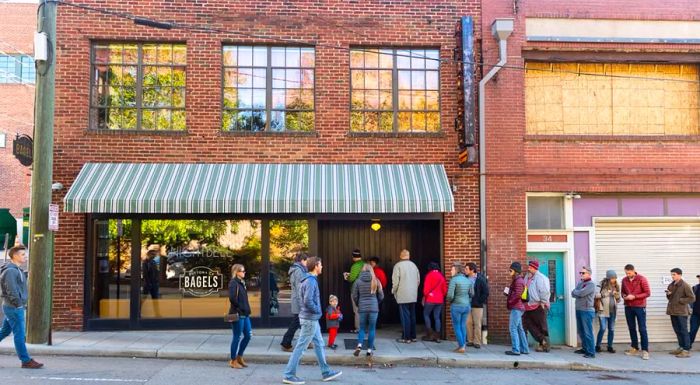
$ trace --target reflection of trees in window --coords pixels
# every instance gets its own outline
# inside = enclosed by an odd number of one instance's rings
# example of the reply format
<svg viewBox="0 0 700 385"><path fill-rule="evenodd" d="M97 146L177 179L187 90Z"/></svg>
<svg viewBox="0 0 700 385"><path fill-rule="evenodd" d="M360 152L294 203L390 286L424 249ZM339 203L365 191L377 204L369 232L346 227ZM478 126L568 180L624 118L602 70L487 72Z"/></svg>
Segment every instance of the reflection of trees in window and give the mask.
<svg viewBox="0 0 700 385"><path fill-rule="evenodd" d="M350 53L351 85L351 131L362 132L392 132L397 131L432 132L440 130L439 94L439 51L419 49L404 50L388 49L352 49Z"/></svg>
<svg viewBox="0 0 700 385"><path fill-rule="evenodd" d="M287 284L287 273L293 262L293 258L299 251L307 251L309 242L308 237L308 220L270 220L270 259L272 272L277 278L279 285Z"/></svg>
<svg viewBox="0 0 700 385"><path fill-rule="evenodd" d="M314 127L314 77L315 55L313 48L300 47L227 46L223 47L223 104L222 131L312 131Z"/></svg>
<svg viewBox="0 0 700 385"><path fill-rule="evenodd" d="M182 44L149 44L135 43L131 44L111 43L93 45L91 103L91 124L98 129L153 130L186 130L185 110L186 62L186 47Z"/></svg>

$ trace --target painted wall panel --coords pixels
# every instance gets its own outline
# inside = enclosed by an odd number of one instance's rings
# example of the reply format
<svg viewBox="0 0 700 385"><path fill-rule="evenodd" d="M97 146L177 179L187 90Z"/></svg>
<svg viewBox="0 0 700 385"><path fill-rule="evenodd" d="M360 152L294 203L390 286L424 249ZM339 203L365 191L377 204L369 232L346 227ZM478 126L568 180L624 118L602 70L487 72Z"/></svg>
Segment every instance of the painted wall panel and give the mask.
<svg viewBox="0 0 700 385"><path fill-rule="evenodd" d="M592 217L605 216L618 216L618 198L583 198L574 200L573 205L574 227L580 227L584 226L587 227L592 226Z"/></svg>
<svg viewBox="0 0 700 385"><path fill-rule="evenodd" d="M632 217L639 216L637 217L652 216L664 216L664 203L663 198L626 198L622 200L622 216L627 217Z"/></svg>

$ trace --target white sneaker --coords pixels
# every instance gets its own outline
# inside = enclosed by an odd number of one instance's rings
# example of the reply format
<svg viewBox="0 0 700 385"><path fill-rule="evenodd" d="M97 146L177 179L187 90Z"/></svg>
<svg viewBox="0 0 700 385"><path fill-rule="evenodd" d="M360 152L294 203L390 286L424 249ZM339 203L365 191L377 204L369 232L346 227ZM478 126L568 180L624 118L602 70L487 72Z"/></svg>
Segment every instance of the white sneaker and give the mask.
<svg viewBox="0 0 700 385"><path fill-rule="evenodd" d="M641 354L641 358L644 360L649 360L650 355L649 355L648 351L643 350Z"/></svg>

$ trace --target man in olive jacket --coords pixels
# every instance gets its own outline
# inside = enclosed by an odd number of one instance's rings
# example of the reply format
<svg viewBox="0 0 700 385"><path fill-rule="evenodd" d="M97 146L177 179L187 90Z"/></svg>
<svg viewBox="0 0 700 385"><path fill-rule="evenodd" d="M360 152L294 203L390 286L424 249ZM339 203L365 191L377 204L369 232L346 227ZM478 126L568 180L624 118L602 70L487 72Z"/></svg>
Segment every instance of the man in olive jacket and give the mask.
<svg viewBox="0 0 700 385"><path fill-rule="evenodd" d="M690 356L690 339L688 329L689 305L695 301L695 296L690 286L682 278L682 270L678 268L671 269L671 276L673 281L666 290L666 295L668 299L667 313L671 318L673 328L678 340L679 347L671 353L680 358L686 358Z"/></svg>

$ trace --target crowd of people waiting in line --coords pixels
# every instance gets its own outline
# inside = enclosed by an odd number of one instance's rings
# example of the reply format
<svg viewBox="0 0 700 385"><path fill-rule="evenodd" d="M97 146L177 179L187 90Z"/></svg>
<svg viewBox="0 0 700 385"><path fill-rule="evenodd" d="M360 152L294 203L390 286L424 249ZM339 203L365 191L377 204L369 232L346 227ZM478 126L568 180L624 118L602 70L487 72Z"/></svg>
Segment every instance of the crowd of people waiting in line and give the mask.
<svg viewBox="0 0 700 385"><path fill-rule="evenodd" d="M648 280L636 272L633 265L625 265L625 275L620 285L615 271L608 270L599 285L592 281L590 268L584 267L580 270L580 281L571 293L575 300L576 326L582 347L574 352L591 359L603 351L602 340L607 332L607 353L613 353L614 328L619 301L624 301L626 318L632 344L624 354L649 359L648 337L646 323L646 302L651 293ZM291 309L294 316L281 342L282 350L292 353L284 373L283 383L304 384L296 374L302 355L307 348L315 351L324 382L332 380L343 374L330 368L326 361L324 348L337 349L335 341L343 316L337 295L330 295L326 309L322 308L317 278L323 270L321 259L299 252L288 272L291 288ZM453 262L449 282L436 263L430 263L423 281L422 303L426 332L422 340L440 343L442 332L442 313L445 303L449 303L457 345L453 352L464 353L467 347L481 348L483 308L489 297L489 283L475 263ZM551 291L549 278L540 272L538 260L530 260L525 275L520 262L513 262L508 270L512 281L503 291L510 314L509 325L511 348L504 354L515 356L530 353L526 332L537 342L536 352L549 352L551 348L547 320L550 304ZM357 344L352 355L359 356L364 349L368 358L373 355L377 322L387 286L387 277L376 256L365 261L357 249L352 252L353 264L342 276L351 286L351 298ZM671 353L680 358L688 357L700 325L700 283L692 288L682 278L682 269L674 268L671 272L672 281L666 290L668 301L667 311L678 339L678 348ZM401 250L400 261L393 266L391 292L398 304L402 330L398 343L409 344L417 342L416 327L416 307L421 279L418 267L410 259L409 250ZM251 337L250 310L244 279L245 267L237 264L232 267L232 278L229 286L230 308L228 319L233 331L230 366L239 369L247 367L243 355ZM329 340L324 342L319 321L324 316ZM593 320L597 316L600 326L596 339L593 335ZM301 329L296 345L292 346L294 333Z"/></svg>

